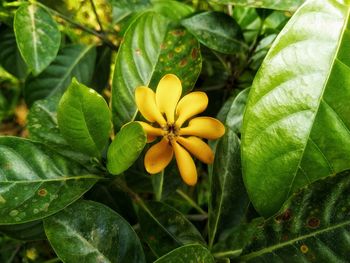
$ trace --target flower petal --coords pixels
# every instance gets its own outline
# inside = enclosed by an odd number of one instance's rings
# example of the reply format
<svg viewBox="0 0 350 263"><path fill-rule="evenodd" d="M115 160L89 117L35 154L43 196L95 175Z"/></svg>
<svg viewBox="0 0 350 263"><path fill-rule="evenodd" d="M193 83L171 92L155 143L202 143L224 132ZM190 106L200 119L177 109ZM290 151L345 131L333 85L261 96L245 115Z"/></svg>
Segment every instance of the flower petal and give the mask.
<svg viewBox="0 0 350 263"><path fill-rule="evenodd" d="M170 162L172 159L173 155L173 151L172 147L164 137L161 141L151 147L147 152L144 159L144 164L146 169L148 173L153 174L161 172Z"/></svg>
<svg viewBox="0 0 350 263"><path fill-rule="evenodd" d="M172 74L167 74L160 80L156 90L156 100L159 110L166 115L168 123L173 123L174 121L175 109L178 102L181 96L182 91L182 87L181 82L177 76Z"/></svg>
<svg viewBox="0 0 350 263"><path fill-rule="evenodd" d="M136 104L138 108L141 113L147 120L151 122L155 122L155 121L160 125L162 126L166 124L166 122L164 118L157 107L155 100L155 95L153 91L149 88L145 86L141 86L136 88L135 93L135 98Z"/></svg>
<svg viewBox="0 0 350 263"><path fill-rule="evenodd" d="M192 154L198 159L202 162L209 164L213 163L214 159L214 154L210 147L204 141L197 137L193 136L185 138L183 137L179 137L177 138L177 142L178 142L183 146Z"/></svg>
<svg viewBox="0 0 350 263"><path fill-rule="evenodd" d="M142 127L146 133L147 135L158 136L163 136L163 130L160 128L154 127L149 124L145 122L139 121L137 121Z"/></svg>
<svg viewBox="0 0 350 263"><path fill-rule="evenodd" d="M225 128L223 124L218 120L214 118L208 117L198 117L191 120L190 121L188 127L181 128L179 132L180 135L190 135L197 136L202 138L211 139L215 139L219 138L224 135L225 131Z"/></svg>
<svg viewBox="0 0 350 263"><path fill-rule="evenodd" d="M177 106L176 113L178 117L177 121L176 119L176 123L180 128L184 122L193 116L198 114L204 111L207 107L208 103L208 99L207 95L203 92L202 92L196 91L198 92L192 92L184 96L179 102Z"/></svg>
<svg viewBox="0 0 350 263"><path fill-rule="evenodd" d="M190 154L181 146L175 141L172 141L172 145L174 150L177 164L178 167L182 178L185 183L191 186L195 185L197 181L197 172L195 164Z"/></svg>

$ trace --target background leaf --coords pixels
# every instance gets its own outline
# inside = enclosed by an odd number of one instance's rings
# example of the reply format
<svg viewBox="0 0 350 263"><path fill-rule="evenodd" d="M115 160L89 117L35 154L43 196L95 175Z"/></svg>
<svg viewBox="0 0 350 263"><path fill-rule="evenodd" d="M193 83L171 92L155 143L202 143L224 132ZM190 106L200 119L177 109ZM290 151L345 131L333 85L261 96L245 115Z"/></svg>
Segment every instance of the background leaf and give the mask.
<svg viewBox="0 0 350 263"><path fill-rule="evenodd" d="M158 257L163 255L180 246L193 243L205 245L205 242L196 228L186 219L184 215L167 204L159 202L147 202L146 207L142 207L139 211L139 220L142 233L153 253Z"/></svg>
<svg viewBox="0 0 350 263"><path fill-rule="evenodd" d="M194 12L194 9L190 6L180 2L173 0L151 0L152 6L151 10L173 20L179 20L184 18L188 16Z"/></svg>
<svg viewBox="0 0 350 263"><path fill-rule="evenodd" d="M71 84L61 99L58 106L57 119L60 131L66 140L76 149L93 157L101 157L101 153L108 141L110 130L111 132L111 113L107 104L103 97L93 90L81 84L74 78Z"/></svg>
<svg viewBox="0 0 350 263"><path fill-rule="evenodd" d="M38 220L32 222L21 224L0 226L0 232L1 232L14 239L26 241L41 240L45 240L46 238L43 226L43 224L42 220Z"/></svg>
<svg viewBox="0 0 350 263"><path fill-rule="evenodd" d="M209 250L208 250L204 247L200 245L187 245L176 249L163 256L162 257L155 261L155 263L181 263L194 262L209 263L213 263L215 262L212 255L211 255Z"/></svg>
<svg viewBox="0 0 350 263"><path fill-rule="evenodd" d="M136 122L132 122L122 127L122 128L116 135L113 141L108 149L107 160L107 168L109 172L116 175L121 173L130 167L135 161L139 156L143 149L147 141L147 137L141 125Z"/></svg>
<svg viewBox="0 0 350 263"><path fill-rule="evenodd" d="M221 4L231 4L241 6L246 6L258 8L264 8L280 10L287 11L294 11L306 0L253 0L211 0L214 2Z"/></svg>
<svg viewBox="0 0 350 263"><path fill-rule="evenodd" d="M226 129L226 134L220 140L216 148L216 153L212 171L210 173L210 183L209 216L208 230L209 240L209 246L212 247L215 241L223 232L244 221L249 202L249 199L244 187L241 170L240 147L240 141L235 132L231 131L230 129Z"/></svg>
<svg viewBox="0 0 350 263"><path fill-rule="evenodd" d="M168 73L175 73L181 80L185 93L192 89L195 82L201 69L201 60L198 42L185 30L172 26L169 19L152 12L146 12L133 21L124 36L124 40L119 49L115 64L115 68L112 87L112 108L115 128L118 129L124 124L132 120L137 112L136 106L134 102L134 89L142 84L154 89L162 76Z"/></svg>
<svg viewBox="0 0 350 263"><path fill-rule="evenodd" d="M255 78L244 117L242 152L244 179L250 198L258 212L265 216L269 216L278 211L289 195L298 189L318 179L350 168L350 109L347 105L350 98L350 62L348 54L349 39L349 6L331 1L315 0L306 3L292 18L277 38Z"/></svg>
<svg viewBox="0 0 350 263"><path fill-rule="evenodd" d="M59 257L66 263L87 262L120 262L141 263L145 262L143 251L139 239L131 226L120 216L116 212L101 204L90 201L79 201L63 210L59 213L44 220L44 225L46 234L52 246Z"/></svg>
<svg viewBox="0 0 350 263"><path fill-rule="evenodd" d="M332 177L320 180L305 188L301 191L291 197L289 201L283 206L281 213L268 220L264 224L255 235L252 244L245 250L241 260L245 262L340 262L348 262L348 255L350 223L349 219L350 203L350 172L348 171Z"/></svg>
<svg viewBox="0 0 350 263"><path fill-rule="evenodd" d="M69 160L38 143L35 143L25 139L13 137L0 137L0 166L1 170L0 183L0 224L18 224L36 220L50 215L62 209L75 200L92 187L94 183L98 180L98 177L88 174L80 165L73 161Z"/></svg>
<svg viewBox="0 0 350 263"><path fill-rule="evenodd" d="M182 21L182 25L186 27L202 44L214 50L224 53L230 54L239 52L245 50L247 47L243 40L243 36L241 32L240 28L236 21L231 17L221 12L216 12L210 11L195 15Z"/></svg>
<svg viewBox="0 0 350 263"><path fill-rule="evenodd" d="M80 45L69 45L60 50L59 54L46 70L36 77L30 75L26 80L24 92L26 102L30 105L35 101L49 96L62 95L71 82L72 78L74 77L83 84L89 85L94 71L96 56L96 50L94 46L86 46L78 44Z"/></svg>
<svg viewBox="0 0 350 263"><path fill-rule="evenodd" d="M48 12L44 9L34 4L26 4L21 5L16 12L14 20L14 29L18 46L24 60L34 75L38 75L41 72L53 61L56 56L60 46L61 36L56 23Z"/></svg>

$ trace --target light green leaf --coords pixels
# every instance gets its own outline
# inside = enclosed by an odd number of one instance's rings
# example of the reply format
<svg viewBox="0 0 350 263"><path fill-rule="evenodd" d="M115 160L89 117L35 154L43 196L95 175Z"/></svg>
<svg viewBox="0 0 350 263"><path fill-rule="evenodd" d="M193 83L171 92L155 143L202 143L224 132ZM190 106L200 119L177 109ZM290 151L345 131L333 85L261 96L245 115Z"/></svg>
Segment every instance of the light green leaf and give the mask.
<svg viewBox="0 0 350 263"><path fill-rule="evenodd" d="M274 43L255 78L249 97L243 123L242 158L245 184L249 195L256 209L264 216L269 216L277 212L287 198L296 190L320 178L325 177L350 168L350 108L348 104L350 97L350 60L348 54L350 35L349 14L350 6L331 0L310 0L298 10L279 35Z"/></svg>
<svg viewBox="0 0 350 263"><path fill-rule="evenodd" d="M0 224L18 224L37 220L55 213L64 208L71 203L79 198L96 183L98 177L88 174L79 164L60 155L38 143L33 142L25 139L14 137L0 137Z"/></svg>
<svg viewBox="0 0 350 263"><path fill-rule="evenodd" d="M175 0L151 0L152 5L151 10L164 16L173 20L179 20L184 18L188 16L194 12L194 9L190 6Z"/></svg>
<svg viewBox="0 0 350 263"><path fill-rule="evenodd" d="M183 246L174 250L163 256L154 262L155 263L186 263L190 262L211 263L215 263L214 259L209 250L202 246L197 244L193 245L189 245Z"/></svg>
<svg viewBox="0 0 350 263"><path fill-rule="evenodd" d="M147 243L157 257L161 256L180 246L188 244L200 244L205 245L205 242L199 232L185 216L167 204L159 202L147 202L145 207L142 207L139 211L139 220L141 228L141 231Z"/></svg>
<svg viewBox="0 0 350 263"><path fill-rule="evenodd" d="M241 6L247 6L257 8L263 8L279 10L288 11L294 11L306 0L210 0L213 2L220 4L226 4L224 5L231 4Z"/></svg>
<svg viewBox="0 0 350 263"><path fill-rule="evenodd" d="M231 17L221 12L217 12L209 11L193 16L182 21L182 25L186 27L202 44L216 51L229 54L244 51L247 47L243 40L243 36L239 26L235 20Z"/></svg>
<svg viewBox="0 0 350 263"><path fill-rule="evenodd" d="M93 157L101 157L101 152L107 144L111 127L111 113L105 99L95 91L87 87L80 83L74 78L71 84L61 99L58 106L57 118L59 129L66 140L70 143L72 147L80 151Z"/></svg>
<svg viewBox="0 0 350 263"><path fill-rule="evenodd" d="M145 263L144 255L140 241L133 229L121 216L109 208L99 203L88 201L78 201L60 212L44 220L44 225L46 234L52 246L59 257L64 263L89 262L114 262Z"/></svg>
<svg viewBox="0 0 350 263"><path fill-rule="evenodd" d="M16 77L20 79L24 79L28 72L27 66L23 60L17 47L16 42L15 36L13 30L5 27L5 29L1 28L0 33L0 65L7 71Z"/></svg>
<svg viewBox="0 0 350 263"><path fill-rule="evenodd" d="M209 199L209 221L208 225L209 247L213 246L215 240L226 230L244 221L246 212L249 202L248 196L244 187L241 170L240 147L240 141L236 133L226 128L226 134L220 140L216 148L216 154L212 170L210 172L210 191L211 193Z"/></svg>
<svg viewBox="0 0 350 263"><path fill-rule="evenodd" d="M61 36L56 23L48 12L44 9L34 4L26 3L20 6L16 12L14 20L14 29L18 47L24 60L34 75L37 75L45 69L55 58L59 49L61 38Z"/></svg>
<svg viewBox="0 0 350 263"><path fill-rule="evenodd" d="M245 249L239 262L289 262L293 263L306 262L348 262L349 254L349 238L350 222L349 218L350 204L350 172L347 171L335 176L320 180L305 188L293 196L282 208L282 212L266 221L258 230L252 238L252 243Z"/></svg>
<svg viewBox="0 0 350 263"><path fill-rule="evenodd" d="M50 64L46 70L36 77L30 76L26 79L24 90L25 100L30 105L35 101L49 96L62 95L71 82L72 78L74 77L80 82L86 85L89 85L93 75L96 57L96 51L94 46L72 45L68 45L61 50L55 60Z"/></svg>
<svg viewBox="0 0 350 263"><path fill-rule="evenodd" d="M112 143L109 147L107 157L107 168L110 173L118 175L129 168L135 161L138 157L142 151L147 141L147 137L141 125L136 122L132 122L122 127L122 129L117 133L115 138Z"/></svg>
<svg viewBox="0 0 350 263"><path fill-rule="evenodd" d="M199 44L193 36L183 29L179 28L174 28L171 24L171 20L152 12L148 12L141 15L136 19L132 23L125 34L124 40L119 49L115 64L115 68L112 87L112 108L115 126L117 130L124 124L132 120L137 112L136 106L134 100L134 92L135 88L141 85L145 85L155 89L160 79L167 73L175 73L180 79L185 93L192 89L201 69L201 58L199 48Z"/></svg>

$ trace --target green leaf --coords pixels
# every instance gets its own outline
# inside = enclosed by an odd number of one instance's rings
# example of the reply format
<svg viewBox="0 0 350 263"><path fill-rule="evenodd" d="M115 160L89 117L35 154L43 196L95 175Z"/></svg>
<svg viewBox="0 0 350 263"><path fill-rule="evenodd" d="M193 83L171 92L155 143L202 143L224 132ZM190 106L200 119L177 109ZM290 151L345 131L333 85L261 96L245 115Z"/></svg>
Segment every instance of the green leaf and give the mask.
<svg viewBox="0 0 350 263"><path fill-rule="evenodd" d="M119 49L115 64L115 68L112 87L112 108L115 128L118 129L124 124L132 120L137 112L136 106L134 100L134 91L136 87L143 85L149 86L150 88L155 89L160 79L167 73L174 73L181 79L183 87L183 93L187 92L193 88L201 69L201 58L199 48L199 43L186 30L179 28L174 28L171 24L169 19L152 12L148 12L139 16L132 23L125 34L124 40Z"/></svg>
<svg viewBox="0 0 350 263"><path fill-rule="evenodd" d="M133 229L121 216L109 208L101 204L90 201L79 201L63 210L59 213L44 220L44 225L46 234L52 246L59 257L64 263L89 262L120 262L141 263L145 262L144 255L140 241Z"/></svg>
<svg viewBox="0 0 350 263"><path fill-rule="evenodd" d="M350 168L350 109L348 105L350 98L350 60L348 54L348 48L350 44L349 5L340 4L330 0L313 0L308 2L298 10L279 35L274 43L255 78L249 97L243 123L242 158L245 184L247 188L249 196L258 212L265 216L269 216L277 212L287 198L296 190L318 179Z"/></svg>
<svg viewBox="0 0 350 263"><path fill-rule="evenodd" d="M74 45L69 45L61 49L55 60L50 64L46 70L36 77L30 76L27 78L24 89L25 101L30 105L35 101L49 96L62 95L71 82L72 78L74 77L80 82L86 85L89 85L93 75L96 57L96 50L94 46Z"/></svg>
<svg viewBox="0 0 350 263"><path fill-rule="evenodd" d="M32 222L21 224L0 226L0 232L1 232L14 239L26 241L41 240L45 240L46 238L43 226L43 224L42 220L38 220Z"/></svg>
<svg viewBox="0 0 350 263"><path fill-rule="evenodd" d="M45 147L41 144L24 139L15 137L0 137L0 224L18 224L36 220L50 215L62 209L79 198L96 183L98 177L87 174L85 170L77 163L64 157Z"/></svg>
<svg viewBox="0 0 350 263"><path fill-rule="evenodd" d="M109 82L111 67L112 50L107 46L102 45L104 46L98 46L97 49L96 63L94 71L92 80L90 86L98 92L101 93L104 89L109 87Z"/></svg>
<svg viewBox="0 0 350 263"><path fill-rule="evenodd" d="M16 12L14 20L14 29L18 47L24 60L34 75L37 75L45 69L55 58L59 49L61 38L61 36L56 23L48 12L44 9L36 5L27 3L20 6Z"/></svg>
<svg viewBox="0 0 350 263"><path fill-rule="evenodd" d="M139 211L139 220L142 233L153 253L158 257L159 257L182 245L191 244L195 243L205 245L205 242L196 228L188 221L184 215L170 206L164 203L151 201L153 202L147 202L145 207L142 207Z"/></svg>
<svg viewBox="0 0 350 263"><path fill-rule="evenodd" d="M110 146L108 150L107 159L107 168L110 173L117 175L123 172L129 168L136 160L139 156L143 149L147 141L147 137L141 125L136 122L132 122L122 127L122 129L116 134L115 138Z"/></svg>
<svg viewBox="0 0 350 263"><path fill-rule="evenodd" d="M226 134L220 140L216 148L216 154L213 166L213 168L210 173L210 187L209 208L209 221L208 225L209 247L213 246L215 240L226 230L244 221L246 212L249 202L248 196L244 187L241 170L240 147L240 141L236 133L226 128Z"/></svg>
<svg viewBox="0 0 350 263"><path fill-rule="evenodd" d="M350 205L350 172L347 171L335 176L320 180L305 188L301 191L293 196L283 207L280 214L269 219L265 223L254 236L252 244L246 248L241 259L242 262L342 262L348 262L349 235L350 223L349 217Z"/></svg>
<svg viewBox="0 0 350 263"><path fill-rule="evenodd" d="M132 0L134 1L126 0L111 0L112 9L112 13L113 23L118 23L127 17L131 15L136 12L139 12L145 10L151 6L150 1L148 0Z"/></svg>
<svg viewBox="0 0 350 263"><path fill-rule="evenodd" d="M20 79L24 79L27 74L27 67L21 56L16 44L15 36L13 30L6 27L0 31L0 65L7 71L16 77Z"/></svg>
<svg viewBox="0 0 350 263"><path fill-rule="evenodd" d="M263 8L279 10L288 11L294 11L306 0L282 0L278 1L274 0L211 0L215 3L228 5L226 4L231 4L239 6L247 6L257 8Z"/></svg>
<svg viewBox="0 0 350 263"><path fill-rule="evenodd" d="M154 262L155 263L185 263L192 262L209 263L213 263L215 262L209 250L208 250L204 247L200 245L191 245L193 244L189 245L183 246L174 250L163 256Z"/></svg>
<svg viewBox="0 0 350 263"><path fill-rule="evenodd" d="M101 157L101 152L107 144L109 138L109 134L111 130L111 113L105 99L95 91L87 87L80 83L74 78L72 82L62 97L59 103L57 115L58 126L65 139L70 143L72 147L80 151L93 157Z"/></svg>
<svg viewBox="0 0 350 263"><path fill-rule="evenodd" d="M55 96L43 100L39 100L34 103L29 112L27 120L27 128L29 132L29 138L34 141L40 142L50 148L51 148L62 155L74 160L78 162L83 164L87 163L90 159L90 157L81 153L76 151L64 138L61 133L58 126L57 119L57 109L59 101L59 97Z"/></svg>
<svg viewBox="0 0 350 263"><path fill-rule="evenodd" d="M152 5L151 10L164 16L173 20L180 20L188 16L194 12L194 9L190 6L180 2L173 0L151 0Z"/></svg>
<svg viewBox="0 0 350 263"><path fill-rule="evenodd" d="M202 44L216 51L229 54L234 53L240 52L248 48L247 47L243 40L243 36L241 32L240 27L235 20L231 17L221 12L217 12L209 11L193 16L182 21L182 25L186 27Z"/></svg>

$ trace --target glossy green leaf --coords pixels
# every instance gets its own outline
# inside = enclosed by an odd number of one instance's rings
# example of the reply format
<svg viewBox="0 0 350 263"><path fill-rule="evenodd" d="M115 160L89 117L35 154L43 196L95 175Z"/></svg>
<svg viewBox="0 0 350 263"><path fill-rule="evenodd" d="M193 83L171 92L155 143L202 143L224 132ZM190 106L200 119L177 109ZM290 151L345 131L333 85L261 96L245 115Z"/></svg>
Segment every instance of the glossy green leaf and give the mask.
<svg viewBox="0 0 350 263"><path fill-rule="evenodd" d="M214 259L209 250L204 247L200 245L187 245L176 249L163 256L154 262L155 263L186 263L190 262L211 263L215 263Z"/></svg>
<svg viewBox="0 0 350 263"><path fill-rule="evenodd" d="M98 177L88 174L80 165L73 161L65 158L40 144L25 139L13 137L0 137L0 224L18 224L36 220L50 215L62 209L79 198L96 183Z"/></svg>
<svg viewBox="0 0 350 263"><path fill-rule="evenodd" d="M210 187L209 208L209 221L208 225L209 245L211 248L213 245L215 240L226 230L238 224L244 220L246 211L249 203L249 199L243 183L241 168L240 147L240 141L236 133L228 128L225 135L220 140L216 148L216 154L213 166L213 168L210 173Z"/></svg>
<svg viewBox="0 0 350 263"><path fill-rule="evenodd" d="M159 202L147 202L146 207L142 207L139 211L139 220L141 228L141 231L147 243L155 255L159 257L180 246L193 243L205 245L205 242L198 231L184 215L167 204Z"/></svg>
<svg viewBox="0 0 350 263"><path fill-rule="evenodd" d="M231 4L241 6L246 6L258 8L263 8L279 10L288 11L294 11L306 0L253 0L211 0L219 4Z"/></svg>
<svg viewBox="0 0 350 263"><path fill-rule="evenodd" d="M44 225L46 234L52 246L59 257L64 263L89 262L117 262L144 263L145 259L140 241L133 229L121 216L109 208L99 203L88 201L78 201L60 212L44 220Z"/></svg>
<svg viewBox="0 0 350 263"><path fill-rule="evenodd" d="M135 161L139 156L143 149L147 141L147 137L142 127L139 123L135 122L131 122L123 127L116 135L112 143L109 147L107 157L107 168L110 173L118 175L129 168Z"/></svg>
<svg viewBox="0 0 350 263"><path fill-rule="evenodd" d="M151 0L152 5L151 10L173 20L179 20L184 18L188 16L194 12L194 9L190 6L175 0Z"/></svg>
<svg viewBox="0 0 350 263"><path fill-rule="evenodd" d="M59 128L62 134L72 147L80 151L93 157L101 157L101 153L108 141L111 128L111 113L105 99L95 91L87 87L80 83L74 78L71 84L60 100L57 113L57 119Z"/></svg>
<svg viewBox="0 0 350 263"><path fill-rule="evenodd" d="M43 224L42 220L38 220L32 222L21 224L0 226L0 232L1 232L14 239L26 241L41 240L45 240L46 238L43 226Z"/></svg>
<svg viewBox="0 0 350 263"><path fill-rule="evenodd" d="M134 13L139 12L145 10L151 6L150 1L148 0L131 0L133 1L127 0L111 0L112 12L113 21L114 23L118 23L127 17L133 14Z"/></svg>
<svg viewBox="0 0 350 263"><path fill-rule="evenodd" d="M229 54L244 51L247 47L243 40L243 36L241 32L240 27L236 21L231 17L221 12L216 12L210 11L195 15L182 21L182 25L186 27L202 44L212 49L220 52Z"/></svg>
<svg viewBox="0 0 350 263"><path fill-rule="evenodd" d="M255 208L264 216L269 216L278 211L286 199L296 190L318 179L350 168L350 109L347 104L350 99L350 60L348 54L348 48L350 44L349 17L350 6L330 0L313 0L308 2L298 10L279 35L274 43L255 78L249 97L243 123L242 158L245 185Z"/></svg>
<svg viewBox="0 0 350 263"><path fill-rule="evenodd" d="M34 4L24 3L16 12L14 22L14 28L18 47L24 60L34 75L37 75L45 69L55 58L59 49L61 38L61 36L56 23L48 12L44 9Z"/></svg>
<svg viewBox="0 0 350 263"><path fill-rule="evenodd" d="M49 96L62 95L71 82L72 78L74 77L80 82L86 85L89 85L93 75L96 57L96 51L94 46L75 45L68 45L59 51L58 55L54 61L39 75L37 77L29 76L26 81L24 89L25 101L30 105L35 101Z"/></svg>
<svg viewBox="0 0 350 263"><path fill-rule="evenodd" d="M350 241L349 240L350 222L349 218L350 204L350 172L349 171L324 179L320 180L305 188L297 194L293 195L289 201L283 206L281 213L266 221L264 225L260 227L254 237L251 244L245 250L241 259L242 262L289 262L293 263L306 262L348 262Z"/></svg>
<svg viewBox="0 0 350 263"><path fill-rule="evenodd" d="M79 152L68 143L64 138L59 129L57 121L57 109L59 101L59 96L54 96L46 99L36 101L31 108L28 115L27 120L27 128L29 132L29 138L34 141L40 142L48 147L53 149L60 154L75 160L83 164L87 163L90 159L90 157Z"/></svg>
<svg viewBox="0 0 350 263"><path fill-rule="evenodd" d="M179 28L175 28L170 24L171 20L152 12L146 12L133 21L124 36L124 40L119 49L115 64L115 68L112 87L112 107L115 127L118 129L124 124L132 120L137 112L136 106L134 100L134 92L135 88L141 85L145 85L155 89L160 79L167 73L174 73L181 79L184 91L183 94L192 89L195 82L201 69L201 58L199 48L199 44L193 36L183 29Z"/></svg>
<svg viewBox="0 0 350 263"><path fill-rule="evenodd" d="M0 65L7 71L16 77L20 79L25 79L28 70L26 65L21 56L16 44L16 39L14 33L11 29L7 28L1 29L0 32Z"/></svg>

